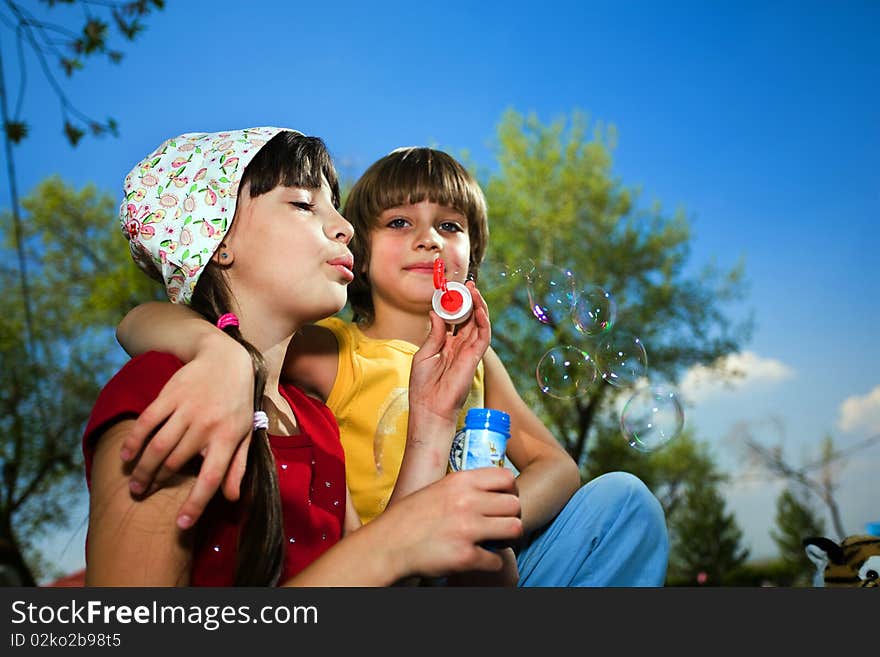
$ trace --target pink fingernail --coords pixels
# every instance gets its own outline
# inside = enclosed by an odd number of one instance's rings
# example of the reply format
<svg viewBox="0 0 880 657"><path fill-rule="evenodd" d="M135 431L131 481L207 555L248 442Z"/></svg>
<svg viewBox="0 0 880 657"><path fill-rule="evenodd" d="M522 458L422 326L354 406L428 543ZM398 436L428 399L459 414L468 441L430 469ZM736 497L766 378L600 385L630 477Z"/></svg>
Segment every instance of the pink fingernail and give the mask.
<svg viewBox="0 0 880 657"><path fill-rule="evenodd" d="M182 515L177 518L177 526L181 529L187 529L191 527L193 523L193 521L191 517L187 515Z"/></svg>
<svg viewBox="0 0 880 657"><path fill-rule="evenodd" d="M120 452L120 456L123 461L127 461L130 460L132 455L129 449L125 448L122 448Z"/></svg>
<svg viewBox="0 0 880 657"><path fill-rule="evenodd" d="M131 491L135 494L141 494L144 490L144 485L137 481L130 481L129 486Z"/></svg>

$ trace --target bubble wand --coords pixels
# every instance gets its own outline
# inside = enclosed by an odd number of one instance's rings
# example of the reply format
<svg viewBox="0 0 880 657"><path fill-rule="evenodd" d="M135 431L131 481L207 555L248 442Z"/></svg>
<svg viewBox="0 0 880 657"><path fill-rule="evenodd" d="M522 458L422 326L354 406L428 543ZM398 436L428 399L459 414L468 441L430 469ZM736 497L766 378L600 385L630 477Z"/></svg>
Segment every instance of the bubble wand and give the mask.
<svg viewBox="0 0 880 657"><path fill-rule="evenodd" d="M473 302L470 292L465 285L454 281L448 281L445 275L445 263L439 255L434 259L433 270L433 280L435 291L432 300L433 310L446 322L453 325L462 323L469 317L473 307Z"/></svg>

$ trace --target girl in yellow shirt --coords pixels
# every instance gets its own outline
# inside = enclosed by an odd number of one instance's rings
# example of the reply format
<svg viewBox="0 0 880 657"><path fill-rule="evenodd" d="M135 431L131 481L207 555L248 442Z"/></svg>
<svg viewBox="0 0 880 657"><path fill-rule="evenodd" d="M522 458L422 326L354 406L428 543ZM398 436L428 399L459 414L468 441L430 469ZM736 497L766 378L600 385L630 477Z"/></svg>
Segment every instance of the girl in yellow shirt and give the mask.
<svg viewBox="0 0 880 657"><path fill-rule="evenodd" d="M388 502L444 477L457 417L431 412L432 400L407 398L410 366L419 346L429 338L434 257L443 257L450 280L477 279L489 238L485 197L473 177L450 155L430 148L399 148L372 165L352 188L343 213L354 227L355 278L349 289L349 302L355 314L349 323L335 318L303 329L291 344L285 363L284 375L326 402L338 419L346 456L347 478L355 506L365 522L380 514ZM499 357L489 348L461 400L463 407L483 406L508 412L512 421L507 454L516 470L525 539L516 552L520 586L659 586L664 582L669 542L661 506L641 481L627 473L610 473L581 486L579 468L518 394ZM211 474L231 494L244 467L240 455L248 431L243 412L248 374L234 355L236 345L199 349L214 329L182 321L185 310L149 303L130 312L118 329L119 340L130 354L158 348L191 362L179 372L181 386L191 381L201 392L194 398L227 399L225 406L208 409L192 403L187 407L157 399L159 409L126 446L133 455L156 424L173 414L181 431L172 447L193 455L206 447L201 426L225 427L211 436L211 449L228 456L229 469ZM132 478L144 484L159 470L165 457L160 453L137 462ZM407 409L415 405L429 409L417 427L407 421ZM199 513L206 500L187 500L187 513ZM444 351L428 356L421 357L450 358Z"/></svg>

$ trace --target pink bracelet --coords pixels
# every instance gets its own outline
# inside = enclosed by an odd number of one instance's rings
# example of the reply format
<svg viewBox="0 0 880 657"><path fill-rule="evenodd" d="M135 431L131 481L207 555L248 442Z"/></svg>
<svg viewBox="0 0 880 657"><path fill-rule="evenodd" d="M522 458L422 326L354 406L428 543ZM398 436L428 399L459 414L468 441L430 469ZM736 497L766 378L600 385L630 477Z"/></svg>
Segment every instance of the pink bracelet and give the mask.
<svg viewBox="0 0 880 657"><path fill-rule="evenodd" d="M222 330L229 326L239 327L239 321L236 315L232 313L226 313L219 317L216 323L217 327Z"/></svg>

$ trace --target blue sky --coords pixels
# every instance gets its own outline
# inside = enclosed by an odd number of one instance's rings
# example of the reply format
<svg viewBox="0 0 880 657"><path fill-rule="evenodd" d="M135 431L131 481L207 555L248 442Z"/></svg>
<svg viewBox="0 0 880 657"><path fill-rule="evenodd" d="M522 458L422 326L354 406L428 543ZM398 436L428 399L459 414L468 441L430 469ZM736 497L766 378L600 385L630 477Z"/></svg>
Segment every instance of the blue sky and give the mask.
<svg viewBox="0 0 880 657"><path fill-rule="evenodd" d="M71 99L87 112L118 119L121 138L86 139L74 150L63 140L58 104L31 61L22 113L31 125L31 136L16 149L20 193L27 193L42 177L55 172L78 186L90 181L116 195L130 166L169 135L258 125L285 125L324 137L342 169L353 176L396 146L431 143L457 153L466 148L481 166L493 166L491 143L501 112L510 107L548 121L579 110L618 129L614 169L626 184L640 186L645 204L659 199L668 211L683 207L693 222L693 270L713 260L728 267L744 257L750 292L745 303L731 309L735 317L754 312L757 329L737 361L750 373L733 391L687 380L687 420L728 469L741 474L746 466L730 427L746 421L769 443L782 438L793 462L815 458L819 439L828 432L842 448L880 433L880 357L875 336L880 317L880 297L875 288L880 209L880 38L880 3L742 2L547 2L423 3L335 3L332 10L314 3L216 1L209 4L177 1L147 19L147 31L131 46L119 67L94 61L67 85ZM848 533L861 532L866 522L880 520L879 445L875 443L841 469L840 500ZM773 554L769 533L778 484L740 476L728 489L728 499L756 556ZM81 564L81 530L50 542L63 564ZM15 90L18 80L11 53L3 52L7 87ZM8 187L0 184L0 206L8 206ZM779 418L784 432L769 428L768 418Z"/></svg>

